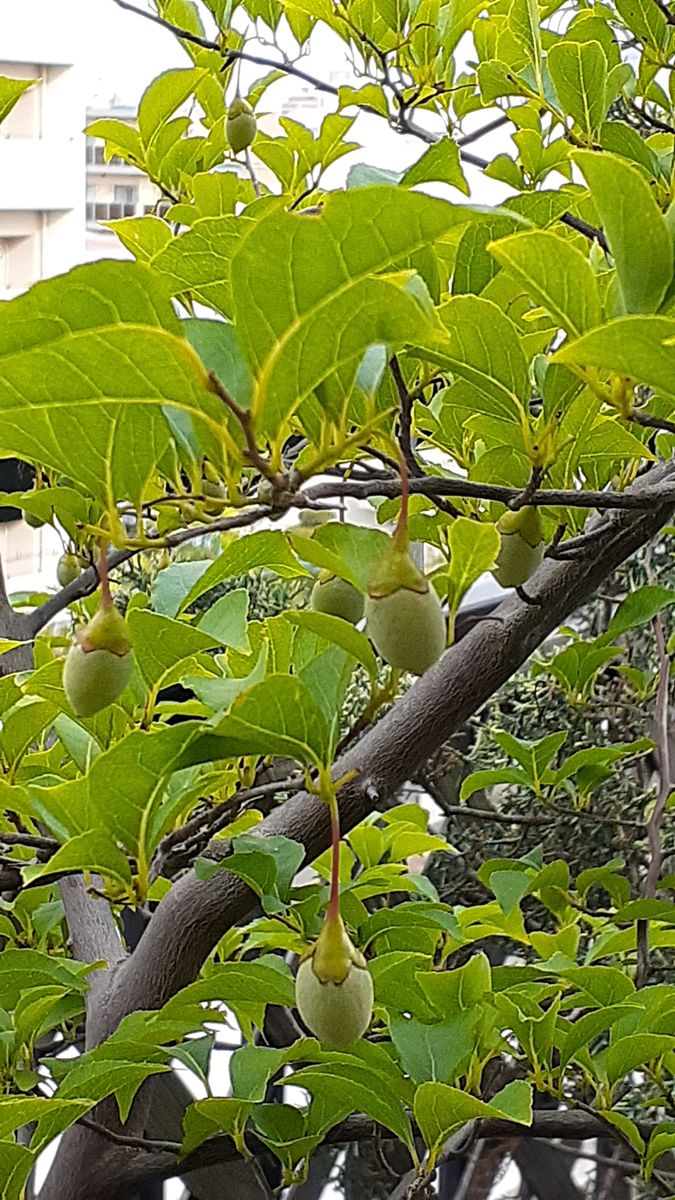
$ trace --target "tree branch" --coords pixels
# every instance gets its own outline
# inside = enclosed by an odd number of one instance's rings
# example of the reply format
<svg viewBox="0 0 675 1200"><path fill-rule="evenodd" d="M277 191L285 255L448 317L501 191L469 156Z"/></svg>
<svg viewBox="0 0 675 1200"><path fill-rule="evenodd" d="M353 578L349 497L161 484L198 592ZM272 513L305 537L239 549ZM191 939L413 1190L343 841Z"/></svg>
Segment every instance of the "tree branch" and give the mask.
<svg viewBox="0 0 675 1200"><path fill-rule="evenodd" d="M450 1138L442 1153L440 1161L462 1156L479 1140L498 1141L512 1138L537 1139L562 1138L581 1141L607 1135L608 1127L606 1123L584 1112L562 1110L544 1111L533 1113L532 1125L525 1126L503 1119L481 1119L468 1122ZM145 1179L165 1179L176 1173L178 1166L182 1177L211 1165L236 1161L240 1154L229 1137L220 1136L210 1139L177 1163L174 1150L161 1151L162 1143L147 1142L146 1153L136 1161L137 1178ZM346 1119L327 1133L325 1143L336 1145L379 1139L393 1139L391 1133L363 1115L357 1114ZM130 1138L124 1139L95 1123L99 1137L110 1137L117 1144L126 1144L131 1148L143 1149L143 1139ZM247 1134L247 1144L254 1155L266 1150L253 1134ZM657 1125L640 1124L640 1131L646 1139ZM88 1125L93 1124L87 1117L81 1121ZM415 1137L420 1136L413 1126Z"/></svg>

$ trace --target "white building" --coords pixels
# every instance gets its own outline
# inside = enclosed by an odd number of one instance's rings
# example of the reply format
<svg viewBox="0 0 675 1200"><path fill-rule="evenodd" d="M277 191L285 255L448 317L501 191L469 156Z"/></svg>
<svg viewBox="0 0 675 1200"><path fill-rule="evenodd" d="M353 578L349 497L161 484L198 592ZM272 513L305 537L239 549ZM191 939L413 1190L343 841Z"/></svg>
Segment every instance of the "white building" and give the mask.
<svg viewBox="0 0 675 1200"><path fill-rule="evenodd" d="M21 0L20 19L4 20L0 42L0 74L19 79L36 79L36 85L25 93L0 128L0 298L10 298L37 280L64 271L85 257L85 153L84 146L85 102L84 83L74 59L68 21L64 21L62 7L47 0Z"/></svg>
<svg viewBox="0 0 675 1200"><path fill-rule="evenodd" d="M49 0L23 0L10 21L3 12L0 42L0 74L14 79L36 79L36 85L25 92L0 127L0 300L7 300L28 288L34 281L64 272L85 258L85 154L86 84L75 61L71 24L64 16L64 7ZM11 510L5 510L0 530L0 550L11 591L30 590L54 579L56 559L62 547L53 529L35 530L14 518ZM0 491L21 481L15 479L12 461L0 464Z"/></svg>

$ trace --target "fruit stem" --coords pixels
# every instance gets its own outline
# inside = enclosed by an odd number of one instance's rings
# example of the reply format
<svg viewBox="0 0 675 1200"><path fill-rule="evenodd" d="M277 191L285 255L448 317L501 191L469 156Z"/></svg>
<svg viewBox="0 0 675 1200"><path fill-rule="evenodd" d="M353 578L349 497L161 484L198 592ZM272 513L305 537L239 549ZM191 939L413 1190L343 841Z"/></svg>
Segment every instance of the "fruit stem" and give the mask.
<svg viewBox="0 0 675 1200"><path fill-rule="evenodd" d="M398 521L392 540L396 549L401 552L407 552L409 543L408 534L409 494L409 474L407 464L402 454L399 459L400 465L401 491L401 503Z"/></svg>
<svg viewBox="0 0 675 1200"><path fill-rule="evenodd" d="M325 769L321 772L320 785L321 798L329 805L331 824L331 871L329 899L326 914L326 922L332 922L340 920L339 877L340 853L340 827L339 810L336 793L330 774L330 769Z"/></svg>
<svg viewBox="0 0 675 1200"><path fill-rule="evenodd" d="M101 609L110 609L113 605L110 589L108 571L108 541L102 538L100 545L98 570L101 587Z"/></svg>

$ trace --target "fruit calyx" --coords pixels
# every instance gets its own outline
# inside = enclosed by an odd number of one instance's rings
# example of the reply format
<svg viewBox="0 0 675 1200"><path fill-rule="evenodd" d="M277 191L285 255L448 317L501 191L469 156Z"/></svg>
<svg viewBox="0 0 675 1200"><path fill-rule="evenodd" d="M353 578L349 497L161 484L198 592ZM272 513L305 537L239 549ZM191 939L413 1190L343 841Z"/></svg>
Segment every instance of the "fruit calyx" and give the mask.
<svg viewBox="0 0 675 1200"><path fill-rule="evenodd" d="M126 622L114 605L106 606L101 601L101 606L88 624L76 634L76 641L83 651L87 653L98 650L105 650L121 658L131 651L132 645Z"/></svg>
<svg viewBox="0 0 675 1200"><path fill-rule="evenodd" d="M340 914L335 917L327 916L320 934L309 955L314 974L321 983L332 983L338 985L344 982L353 966L366 969L366 960L352 942L348 935Z"/></svg>
<svg viewBox="0 0 675 1200"><path fill-rule="evenodd" d="M542 542L541 520L538 508L530 505L526 505L516 510L508 510L502 515L497 524L498 531L503 534L519 534L522 539L534 549Z"/></svg>

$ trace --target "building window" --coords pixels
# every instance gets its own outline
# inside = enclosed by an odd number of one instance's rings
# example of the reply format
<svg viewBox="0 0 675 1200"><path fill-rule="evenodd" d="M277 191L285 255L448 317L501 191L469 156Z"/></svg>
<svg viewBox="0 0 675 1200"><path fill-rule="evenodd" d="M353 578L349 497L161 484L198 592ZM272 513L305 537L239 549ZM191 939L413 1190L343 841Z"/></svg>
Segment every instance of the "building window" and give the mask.
<svg viewBox="0 0 675 1200"><path fill-rule="evenodd" d="M129 205L135 205L138 200L138 187L130 185L114 185L114 202Z"/></svg>

